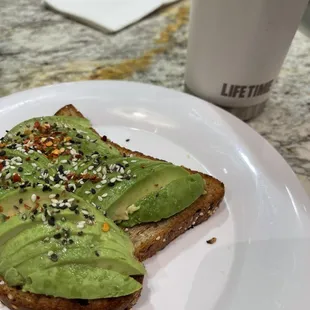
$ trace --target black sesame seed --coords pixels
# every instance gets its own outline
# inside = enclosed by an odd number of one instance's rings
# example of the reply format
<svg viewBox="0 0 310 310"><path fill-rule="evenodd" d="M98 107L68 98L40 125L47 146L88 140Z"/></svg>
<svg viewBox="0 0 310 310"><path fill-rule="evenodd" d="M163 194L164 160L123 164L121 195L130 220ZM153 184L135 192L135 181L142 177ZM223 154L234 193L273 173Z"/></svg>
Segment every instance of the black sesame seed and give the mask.
<svg viewBox="0 0 310 310"><path fill-rule="evenodd" d="M23 198L20 198L19 200L19 204L22 204L23 202Z"/></svg>
<svg viewBox="0 0 310 310"><path fill-rule="evenodd" d="M43 206L43 208L47 209L45 208L47 208L47 204L44 203Z"/></svg>
<svg viewBox="0 0 310 310"><path fill-rule="evenodd" d="M95 251L95 254L98 258L100 255L98 251Z"/></svg>
<svg viewBox="0 0 310 310"><path fill-rule="evenodd" d="M108 155L107 157L105 154L103 158L106 160L108 159Z"/></svg>
<svg viewBox="0 0 310 310"><path fill-rule="evenodd" d="M22 172L23 170L23 168L22 167L18 167L18 172Z"/></svg>
<svg viewBox="0 0 310 310"><path fill-rule="evenodd" d="M77 215L80 214L79 210L75 210L75 214Z"/></svg>
<svg viewBox="0 0 310 310"><path fill-rule="evenodd" d="M128 142L131 140L129 139L124 140L127 142Z"/></svg>
<svg viewBox="0 0 310 310"><path fill-rule="evenodd" d="M51 226L55 226L55 217L51 216L48 220L48 224Z"/></svg>
<svg viewBox="0 0 310 310"><path fill-rule="evenodd" d="M90 190L92 194L96 194L96 190L94 188L90 188L92 189Z"/></svg>
<svg viewBox="0 0 310 310"><path fill-rule="evenodd" d="M58 261L58 257L57 254L53 253L50 257L51 261L56 262Z"/></svg>
<svg viewBox="0 0 310 310"><path fill-rule="evenodd" d="M82 135L78 133L77 135L76 133L76 137L82 139L83 139L83 135Z"/></svg>
<svg viewBox="0 0 310 310"><path fill-rule="evenodd" d="M78 234L78 236L83 236L84 232L82 231L80 231L76 234Z"/></svg>
<svg viewBox="0 0 310 310"><path fill-rule="evenodd" d="M36 209L35 210L34 208L33 213L35 216L38 212L38 210Z"/></svg>
<svg viewBox="0 0 310 310"><path fill-rule="evenodd" d="M31 215L30 218L31 221L34 221L35 220L35 216L33 215Z"/></svg>
<svg viewBox="0 0 310 310"><path fill-rule="evenodd" d="M17 210L19 210L19 209L16 205L12 206Z"/></svg>
<svg viewBox="0 0 310 310"><path fill-rule="evenodd" d="M53 191L52 190L48 185L44 185L42 189L43 192L49 191Z"/></svg>
<svg viewBox="0 0 310 310"><path fill-rule="evenodd" d="M85 153L81 150L79 150L78 153L83 156L84 154Z"/></svg>
<svg viewBox="0 0 310 310"><path fill-rule="evenodd" d="M61 235L62 234L58 233L53 236L55 240L56 239L61 239Z"/></svg>
<svg viewBox="0 0 310 310"><path fill-rule="evenodd" d="M110 182L109 181L108 186L113 187L115 184L116 183Z"/></svg>
<svg viewBox="0 0 310 310"><path fill-rule="evenodd" d="M99 210L101 210L101 206L97 205L96 204L96 209Z"/></svg>
<svg viewBox="0 0 310 310"><path fill-rule="evenodd" d="M71 211L75 211L76 210L78 206L76 205L71 205L73 206L69 207L70 212Z"/></svg>
<svg viewBox="0 0 310 310"><path fill-rule="evenodd" d="M0 156L5 156L6 152L3 150L0 151Z"/></svg>
<svg viewBox="0 0 310 310"><path fill-rule="evenodd" d="M159 193L157 193L156 196L156 198L159 197Z"/></svg>
<svg viewBox="0 0 310 310"><path fill-rule="evenodd" d="M57 199L61 196L57 193L55 197Z"/></svg>
<svg viewBox="0 0 310 310"><path fill-rule="evenodd" d="M21 218L24 222L27 218L27 215L26 214L22 214Z"/></svg>
<svg viewBox="0 0 310 310"><path fill-rule="evenodd" d="M73 239L69 239L69 241L68 241L71 246L74 242L74 240Z"/></svg>

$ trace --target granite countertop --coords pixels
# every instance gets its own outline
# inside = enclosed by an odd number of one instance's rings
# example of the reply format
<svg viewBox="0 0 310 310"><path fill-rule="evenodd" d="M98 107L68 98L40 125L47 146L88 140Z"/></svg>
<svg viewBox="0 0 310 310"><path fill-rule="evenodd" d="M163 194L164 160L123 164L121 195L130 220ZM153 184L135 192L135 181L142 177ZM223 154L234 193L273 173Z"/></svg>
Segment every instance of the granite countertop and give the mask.
<svg viewBox="0 0 310 310"><path fill-rule="evenodd" d="M60 82L93 79L123 79L155 84L183 91L183 79L186 54L189 2L185 0L159 10L142 21L114 35L107 35L54 13L44 8L39 0L1 0L0 23L0 97L15 92L29 88ZM248 123L267 139L286 159L310 194L310 86L310 39L297 32L277 82L272 92L271 99L264 112L257 118Z"/></svg>

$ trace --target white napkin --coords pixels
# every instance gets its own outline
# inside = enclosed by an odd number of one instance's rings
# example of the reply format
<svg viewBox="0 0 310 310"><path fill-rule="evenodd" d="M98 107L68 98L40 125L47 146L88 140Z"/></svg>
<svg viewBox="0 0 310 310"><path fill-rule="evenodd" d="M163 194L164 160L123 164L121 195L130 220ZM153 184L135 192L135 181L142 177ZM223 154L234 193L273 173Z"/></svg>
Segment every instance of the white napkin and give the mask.
<svg viewBox="0 0 310 310"><path fill-rule="evenodd" d="M52 9L90 26L109 33L118 31L131 24L138 21L163 5L175 2L179 0L43 0L43 3L48 7Z"/></svg>

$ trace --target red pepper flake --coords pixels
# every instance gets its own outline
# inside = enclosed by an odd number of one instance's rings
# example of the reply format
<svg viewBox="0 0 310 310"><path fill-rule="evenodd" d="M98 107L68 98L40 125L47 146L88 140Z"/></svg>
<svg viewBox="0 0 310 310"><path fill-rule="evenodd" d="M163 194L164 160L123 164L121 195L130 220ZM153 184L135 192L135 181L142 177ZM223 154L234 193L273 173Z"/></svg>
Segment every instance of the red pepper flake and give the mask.
<svg viewBox="0 0 310 310"><path fill-rule="evenodd" d="M24 204L24 208L27 210L31 210L31 207L26 204Z"/></svg>
<svg viewBox="0 0 310 310"><path fill-rule="evenodd" d="M34 128L37 129L41 127L40 123L37 121L34 123Z"/></svg>
<svg viewBox="0 0 310 310"><path fill-rule="evenodd" d="M22 181L21 180L21 178L19 174L15 173L14 173L12 177L13 184L14 183Z"/></svg>
<svg viewBox="0 0 310 310"><path fill-rule="evenodd" d="M1 172L4 167L2 163L0 163L0 170Z"/></svg>
<svg viewBox="0 0 310 310"><path fill-rule="evenodd" d="M41 199L39 198L41 197L37 195L37 200Z"/></svg>
<svg viewBox="0 0 310 310"><path fill-rule="evenodd" d="M29 161L30 161L30 157L28 157L24 160Z"/></svg>
<svg viewBox="0 0 310 310"><path fill-rule="evenodd" d="M101 137L101 140L105 142L107 141L107 135L106 137L105 135Z"/></svg>

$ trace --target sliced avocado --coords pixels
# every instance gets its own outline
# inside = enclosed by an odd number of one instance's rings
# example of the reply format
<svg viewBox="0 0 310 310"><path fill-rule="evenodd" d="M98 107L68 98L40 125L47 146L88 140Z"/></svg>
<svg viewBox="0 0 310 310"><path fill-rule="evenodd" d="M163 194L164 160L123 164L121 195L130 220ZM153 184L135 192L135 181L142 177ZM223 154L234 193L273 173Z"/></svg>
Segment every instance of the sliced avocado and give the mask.
<svg viewBox="0 0 310 310"><path fill-rule="evenodd" d="M51 238L47 241L42 240L35 242L23 247L17 252L12 255L1 258L0 265L0 274L4 274L7 269L10 268L15 267L24 262L28 260L41 255L46 254L50 251L63 253L61 252L68 249L66 248L75 248L84 246L84 247L88 244L92 244L98 241L99 237L92 235L86 235L81 238L75 235L73 235L66 239L63 238L59 239ZM64 239L67 243L63 244ZM57 237L57 234L54 230L54 233Z"/></svg>
<svg viewBox="0 0 310 310"><path fill-rule="evenodd" d="M84 183L76 192L80 196L87 201L94 203L100 206L102 210L107 210L109 206L131 187L152 172L153 167L164 164L160 162L140 159L131 159L135 162L128 164L128 167L121 167L123 158L116 158L113 160L109 160L103 169L102 167L99 171L108 171L103 181L95 184L90 181ZM114 166L118 166L122 170L115 170Z"/></svg>
<svg viewBox="0 0 310 310"><path fill-rule="evenodd" d="M17 125L10 130L5 137L5 141L8 137L9 140L12 136L17 136L17 137L21 136L16 134L20 133L23 134L25 130L34 128L33 127L35 122L44 123L46 122L50 124L57 124L57 126L62 128L66 128L69 126L74 128L75 127L80 127L89 129L91 126L90 121L84 118L75 117L57 116L47 116L43 117L37 117L30 119L27 120Z"/></svg>
<svg viewBox="0 0 310 310"><path fill-rule="evenodd" d="M68 248L65 253L55 253L57 256L57 261L51 261L51 259L47 253L25 261L16 267L20 274L25 277L34 272L38 269L41 270L60 265L77 264L83 264L91 266L99 267L103 269L113 270L126 275L140 275L145 273L144 266L132 256L129 254L111 249L105 247L104 243L96 243L93 248L88 247Z"/></svg>
<svg viewBox="0 0 310 310"><path fill-rule="evenodd" d="M128 208L134 204L135 202L165 186L171 182L177 179L188 175L187 171L181 167L171 165L163 164L154 167L153 171L137 182L127 191L118 199L112 203L107 210L107 216L116 221L129 219L128 212Z"/></svg>
<svg viewBox="0 0 310 310"><path fill-rule="evenodd" d="M49 160L43 155L39 153L35 152L30 154L26 154L20 151L6 148L0 148L1 154L4 154L0 160L0 182L1 192L9 188L16 188L20 185L26 181L33 183L39 182L44 183L43 175L46 173L46 175L54 175L55 171L49 164Z"/></svg>
<svg viewBox="0 0 310 310"><path fill-rule="evenodd" d="M126 227L131 227L141 223L156 222L170 217L178 213L186 208L194 202L199 197L204 193L205 183L200 174L194 174L173 181L160 190L152 193L142 199L137 201L133 207L133 212L129 215L129 219L120 223L121 226Z"/></svg>
<svg viewBox="0 0 310 310"><path fill-rule="evenodd" d="M29 275L29 280L23 288L23 290L37 294L43 294L55 297L62 297L68 299L93 299L117 297L128 295L133 293L142 288L141 284L132 278L111 270L104 270L104 269L87 265L67 265L65 266L60 266L38 271Z"/></svg>

